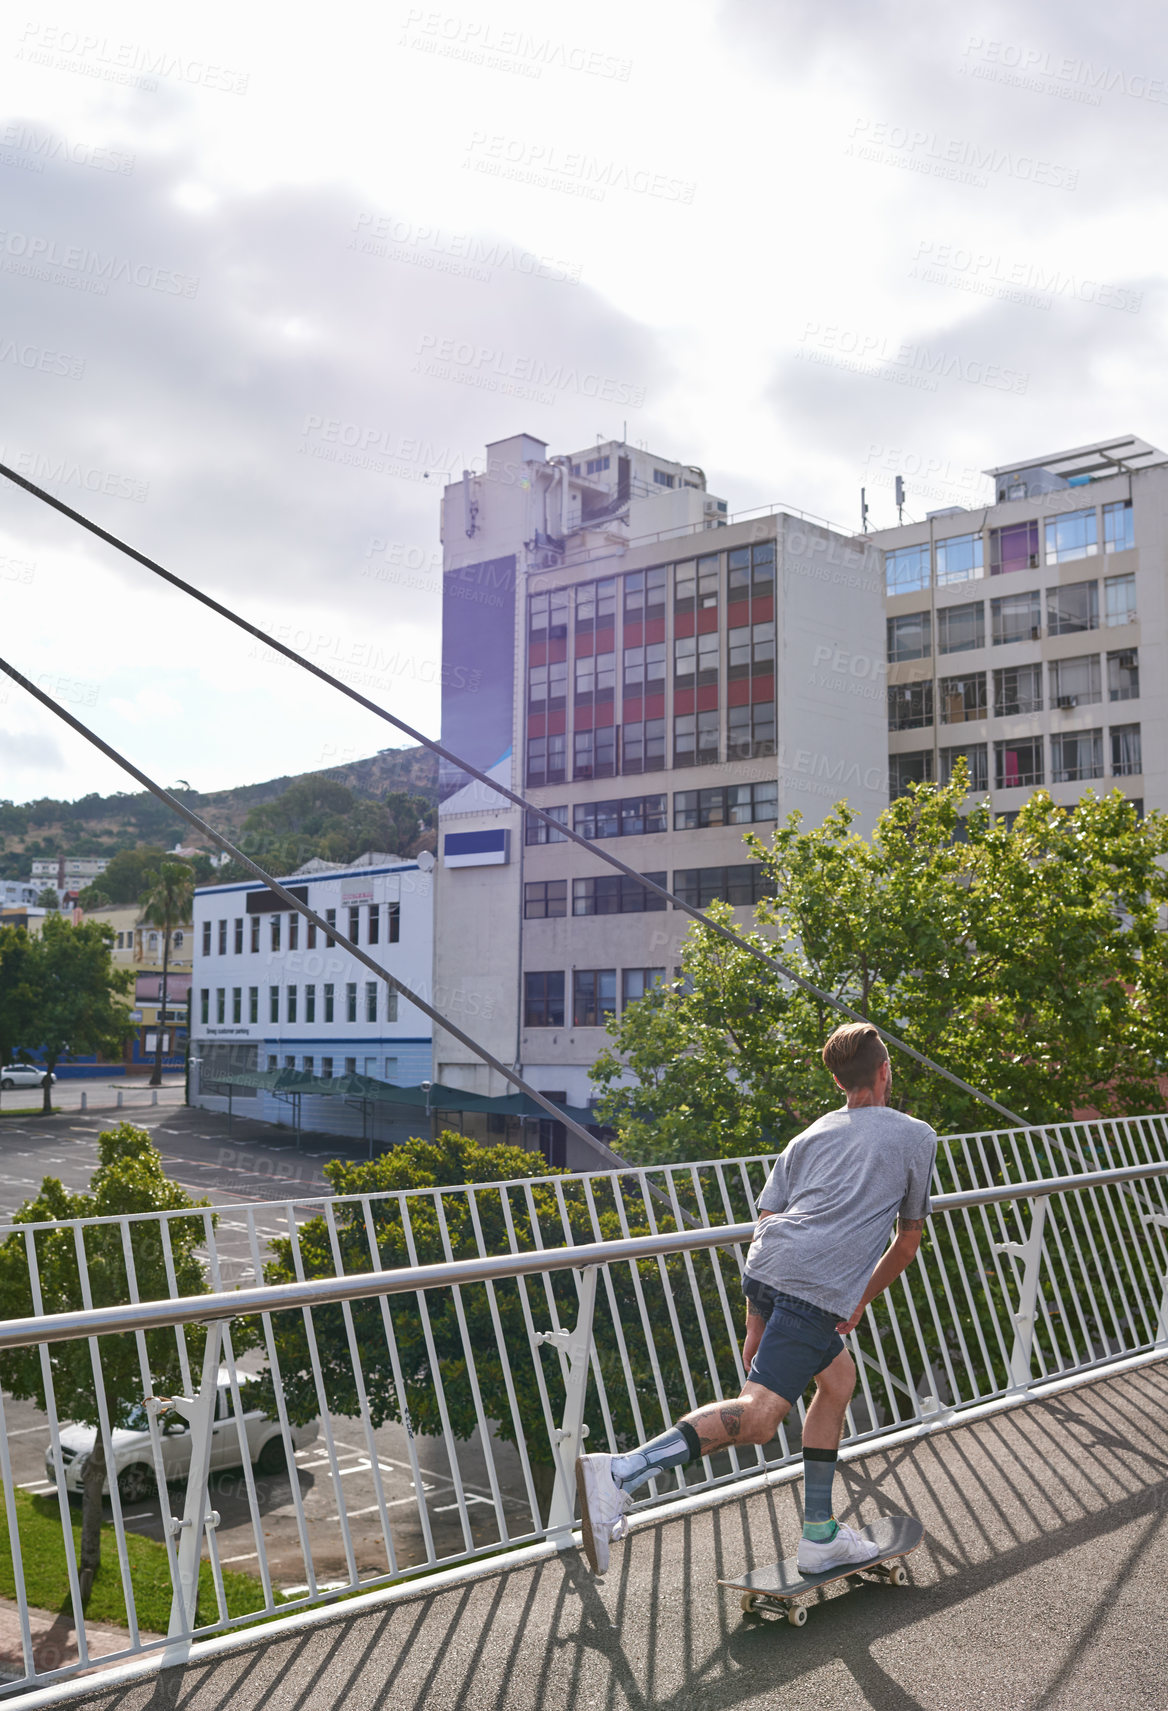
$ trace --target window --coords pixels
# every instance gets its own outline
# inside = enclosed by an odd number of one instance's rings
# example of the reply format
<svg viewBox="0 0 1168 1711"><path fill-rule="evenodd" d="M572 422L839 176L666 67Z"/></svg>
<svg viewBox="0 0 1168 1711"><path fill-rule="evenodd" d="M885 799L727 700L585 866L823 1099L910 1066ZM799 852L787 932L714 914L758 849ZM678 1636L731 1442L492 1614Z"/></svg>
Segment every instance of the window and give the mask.
<svg viewBox="0 0 1168 1711"><path fill-rule="evenodd" d="M939 718L941 724L950 724L985 718L987 713L987 693L986 674L980 671L961 677L940 678L938 685Z"/></svg>
<svg viewBox="0 0 1168 1711"><path fill-rule="evenodd" d="M243 953L243 917L234 919L233 942L234 954L239 955ZM181 944L181 935L176 935L176 943Z"/></svg>
<svg viewBox="0 0 1168 1711"><path fill-rule="evenodd" d="M1073 560L1095 555L1097 551L1096 510L1092 507L1048 519L1045 524L1045 559L1047 564Z"/></svg>
<svg viewBox="0 0 1168 1711"><path fill-rule="evenodd" d="M666 798L662 795L607 800L576 805L573 815L573 829L578 835L591 839L661 832L666 831Z"/></svg>
<svg viewBox="0 0 1168 1711"><path fill-rule="evenodd" d="M679 767L715 763L719 760L719 716L716 708L700 712L674 716L674 766Z"/></svg>
<svg viewBox="0 0 1168 1711"><path fill-rule="evenodd" d="M218 937L217 948L220 955L226 954L227 948L227 920L220 920L218 923Z"/></svg>
<svg viewBox="0 0 1168 1711"><path fill-rule="evenodd" d="M775 627L772 620L753 625L730 629L728 633L728 678L736 679L752 675L773 675L775 659Z"/></svg>
<svg viewBox="0 0 1168 1711"><path fill-rule="evenodd" d="M284 1061L284 1068L288 1070L295 1070L295 1055L286 1055ZM230 1396L224 1399L230 1404Z"/></svg>
<svg viewBox="0 0 1168 1711"><path fill-rule="evenodd" d="M565 977L562 971L525 972L524 983L524 1026L529 1027L563 1027L564 1020Z"/></svg>
<svg viewBox="0 0 1168 1711"><path fill-rule="evenodd" d="M304 991L304 1021L309 1024L315 1023L316 993L315 984L306 984Z"/></svg>
<svg viewBox="0 0 1168 1711"><path fill-rule="evenodd" d="M719 555L713 554L676 565L674 575L674 610L680 613L716 608L718 599Z"/></svg>
<svg viewBox="0 0 1168 1711"><path fill-rule="evenodd" d="M398 1001L399 995L397 989L390 986L387 990L387 1005L386 1022L391 1023L396 1023L398 1019Z"/></svg>
<svg viewBox="0 0 1168 1711"><path fill-rule="evenodd" d="M268 1054L267 1059L267 1067L269 1072L277 1071L278 1067L278 1058L273 1054Z"/></svg>
<svg viewBox="0 0 1168 1711"><path fill-rule="evenodd" d="M252 1024L258 1023L259 1007L259 988L251 985L248 989L248 1021Z"/></svg>
<svg viewBox="0 0 1168 1711"><path fill-rule="evenodd" d="M727 553L728 575L728 597L731 602L740 601L751 595L757 598L773 595L775 575L775 544L773 540L754 543L751 547L734 548Z"/></svg>
<svg viewBox="0 0 1168 1711"><path fill-rule="evenodd" d="M529 634L532 639L548 640L566 638L570 591L565 588L529 596Z"/></svg>
<svg viewBox="0 0 1168 1711"><path fill-rule="evenodd" d="M329 1023L334 1022L334 985L326 982L323 987L323 996L324 1022Z"/></svg>
<svg viewBox="0 0 1168 1711"><path fill-rule="evenodd" d="M526 882L524 888L524 918L529 919L544 919L565 917L567 913L567 883L566 878L546 881Z"/></svg>
<svg viewBox="0 0 1168 1711"><path fill-rule="evenodd" d="M1042 737L1036 736L995 742L995 788L1003 789L1044 784Z"/></svg>
<svg viewBox="0 0 1168 1711"><path fill-rule="evenodd" d="M988 790L988 764L987 745L982 743L963 746L948 747L940 749L940 774L943 784L951 781L955 764L963 757L967 763L970 781L970 790L979 794Z"/></svg>
<svg viewBox="0 0 1168 1711"><path fill-rule="evenodd" d="M370 903L368 912L367 927L367 943L371 945L379 943L380 937L380 905Z"/></svg>
<svg viewBox="0 0 1168 1711"><path fill-rule="evenodd" d="M932 749L889 755L889 779L890 801L906 793L910 784L929 781L933 778L933 753Z"/></svg>
<svg viewBox="0 0 1168 1711"><path fill-rule="evenodd" d="M1047 607L1048 631L1051 636L1084 632L1098 628L1098 584L1094 580L1047 589Z"/></svg>
<svg viewBox="0 0 1168 1711"><path fill-rule="evenodd" d="M688 830L772 820L777 818L777 780L767 780L749 784L723 786L674 793L674 830Z"/></svg>
<svg viewBox="0 0 1168 1711"><path fill-rule="evenodd" d="M288 950L298 950L299 938L300 918L298 914L294 912L289 914L288 921Z"/></svg>
<svg viewBox="0 0 1168 1711"><path fill-rule="evenodd" d="M1103 776L1102 729L1068 733L1058 733L1052 736L1052 783L1074 782Z"/></svg>
<svg viewBox="0 0 1168 1711"><path fill-rule="evenodd" d="M664 617L666 581L666 566L660 566L646 571L631 573L624 577L624 612L627 623Z"/></svg>
<svg viewBox="0 0 1168 1711"><path fill-rule="evenodd" d="M573 1020L576 1027L603 1026L607 1019L616 1014L616 969L581 970L577 968L573 975Z"/></svg>
<svg viewBox="0 0 1168 1711"><path fill-rule="evenodd" d="M225 989L216 989L216 1021L221 1024L225 1022L226 1017L225 1012Z"/></svg>
<svg viewBox="0 0 1168 1711"><path fill-rule="evenodd" d="M640 696L646 694L663 693L665 681L665 642L626 648L623 655L623 675L624 693L629 696Z"/></svg>
<svg viewBox="0 0 1168 1711"><path fill-rule="evenodd" d="M887 551L885 555L886 589L888 596L927 589L930 583L929 547L927 543Z"/></svg>
<svg viewBox="0 0 1168 1711"><path fill-rule="evenodd" d="M1110 731L1111 749L1111 771L1114 776L1127 776L1142 773L1141 730L1139 723L1121 726L1113 726Z"/></svg>
<svg viewBox="0 0 1168 1711"><path fill-rule="evenodd" d="M279 914L273 914L270 918L270 950L277 953L281 947L281 918Z"/></svg>
<svg viewBox="0 0 1168 1711"><path fill-rule="evenodd" d="M616 726L607 726L588 731L575 731L573 739L573 779L583 779L615 776L616 771Z"/></svg>
<svg viewBox="0 0 1168 1711"><path fill-rule="evenodd" d="M346 986L346 1020L351 1023L356 1022L357 1018L357 986L355 982L348 982Z"/></svg>
<svg viewBox="0 0 1168 1711"><path fill-rule="evenodd" d="M719 639L717 631L699 635L676 637L674 643L674 674L675 688L693 688L696 684L704 686L717 682Z"/></svg>
<svg viewBox="0 0 1168 1711"><path fill-rule="evenodd" d="M258 914L251 917L250 948L251 953L258 953L260 948L260 938L261 922Z"/></svg>
<svg viewBox="0 0 1168 1711"><path fill-rule="evenodd" d="M209 1023L209 1004L210 994L209 989L201 989L200 994L200 1017L201 1023L205 1025Z"/></svg>
<svg viewBox="0 0 1168 1711"><path fill-rule="evenodd" d="M772 699L749 704L731 707L728 712L728 761L775 754L775 707Z"/></svg>
<svg viewBox="0 0 1168 1711"><path fill-rule="evenodd" d="M589 475L607 471L610 465L610 460L608 456L589 459L585 465L585 474Z"/></svg>
<svg viewBox="0 0 1168 1711"><path fill-rule="evenodd" d="M622 735L622 772L627 775L663 770L666 765L666 722L662 717L624 724Z"/></svg>
<svg viewBox="0 0 1168 1711"><path fill-rule="evenodd" d="M567 841L564 834L540 819L528 809L525 820L525 843L529 845L540 845ZM552 818L566 825L568 810L566 804L543 809Z"/></svg>
<svg viewBox="0 0 1168 1711"><path fill-rule="evenodd" d="M306 1054L303 1059L303 1069L305 1074L312 1075L314 1072L314 1059L312 1055Z"/></svg>
<svg viewBox="0 0 1168 1711"><path fill-rule="evenodd" d="M360 911L359 905L350 905L348 909L348 937L353 944L359 943Z"/></svg>
<svg viewBox="0 0 1168 1711"><path fill-rule="evenodd" d="M178 930L172 935L172 942L175 949L180 948L184 943L184 931ZM242 951L242 943L238 942L235 949L240 952Z"/></svg>
<svg viewBox="0 0 1168 1711"><path fill-rule="evenodd" d="M527 747L526 781L529 786L564 782L566 775L566 737L562 733L539 737L529 737Z"/></svg>
<svg viewBox="0 0 1168 1711"><path fill-rule="evenodd" d="M1039 563L1038 524L1036 518L1023 522L991 530L990 564L991 575L1007 574L1024 569L1037 567Z"/></svg>
<svg viewBox="0 0 1168 1711"><path fill-rule="evenodd" d="M653 472L654 484L671 489L675 486L675 475L655 468Z"/></svg>
<svg viewBox="0 0 1168 1711"><path fill-rule="evenodd" d="M679 900L698 908L704 908L717 899L725 900L734 906L751 906L772 893L772 885L766 869L758 861L728 866L697 868L673 871L673 891Z"/></svg>
<svg viewBox="0 0 1168 1711"><path fill-rule="evenodd" d="M365 996L366 1022L371 1023L376 1023L378 1019L378 986L376 981L366 981L365 986Z"/></svg>
<svg viewBox="0 0 1168 1711"><path fill-rule="evenodd" d="M321 1058L321 1079L332 1079L333 1075L333 1065L334 1059L330 1056L326 1056Z"/></svg>
<svg viewBox="0 0 1168 1711"><path fill-rule="evenodd" d="M985 616L984 601L969 603L943 608L937 613L938 633L938 651L943 654L980 648L985 645Z"/></svg>
<svg viewBox="0 0 1168 1711"><path fill-rule="evenodd" d="M1006 645L1014 642L1037 640L1041 635L1041 602L1038 590L1026 593L1001 597L991 601L992 645Z"/></svg>
<svg viewBox="0 0 1168 1711"><path fill-rule="evenodd" d="M1127 550L1134 546L1133 514L1132 502L1130 499L1103 506L1104 552L1109 553Z"/></svg>
<svg viewBox="0 0 1168 1711"><path fill-rule="evenodd" d="M1138 650L1131 649L1107 653L1108 692L1109 700L1114 702L1137 698L1139 694L1139 677Z"/></svg>
<svg viewBox="0 0 1168 1711"><path fill-rule="evenodd" d="M887 689L888 717L889 729L895 730L918 728L933 725L933 684L931 680L912 684L889 685Z"/></svg>
<svg viewBox="0 0 1168 1711"><path fill-rule="evenodd" d="M1135 579L1134 574L1105 578L1105 622L1108 627L1125 624L1135 621L1137 615Z"/></svg>
<svg viewBox="0 0 1168 1711"><path fill-rule="evenodd" d="M287 1022L291 1024L296 1023L298 1007L298 989L295 985L291 985L286 988L285 998Z"/></svg>
<svg viewBox="0 0 1168 1711"><path fill-rule="evenodd" d="M202 927L202 955L207 956L211 955L212 945L212 923L208 920L203 922Z"/></svg>
<svg viewBox="0 0 1168 1711"><path fill-rule="evenodd" d="M1035 664L1022 667L994 670L994 717L1008 717L1019 714L1041 712L1043 705L1041 666Z"/></svg>
<svg viewBox="0 0 1168 1711"><path fill-rule="evenodd" d="M274 985L269 987L269 1019L271 1023L278 1023L280 1018L279 987Z"/></svg>
<svg viewBox="0 0 1168 1711"><path fill-rule="evenodd" d="M887 619L887 634L888 658L890 662L928 657L931 653L931 619L927 611Z"/></svg>
<svg viewBox="0 0 1168 1711"><path fill-rule="evenodd" d="M613 577L596 582L577 585L575 592L575 626L578 634L612 627L615 621L616 593L616 582Z"/></svg>
<svg viewBox="0 0 1168 1711"><path fill-rule="evenodd" d="M622 1009L632 1003L639 1001L654 986L665 981L665 967L652 968L635 968L622 970Z"/></svg>
<svg viewBox="0 0 1168 1711"><path fill-rule="evenodd" d="M566 659L530 666L528 681L528 710L539 711L564 708L566 702L568 665Z"/></svg>
<svg viewBox="0 0 1168 1711"><path fill-rule="evenodd" d="M573 879L573 901L572 912L575 917L661 911L665 909L665 899L626 874L613 874ZM664 872L652 872L643 876L663 888L667 880Z"/></svg>
<svg viewBox="0 0 1168 1711"><path fill-rule="evenodd" d="M983 541L980 533L970 533L940 540L935 543L936 563L936 579L938 586L981 578L984 572L983 559Z"/></svg>
<svg viewBox="0 0 1168 1711"><path fill-rule="evenodd" d="M242 1022L242 989L237 987L232 989L232 1022L237 1024Z"/></svg>
<svg viewBox="0 0 1168 1711"><path fill-rule="evenodd" d="M1050 706L1064 709L1096 703L1102 700L1100 661L1096 654L1049 662Z"/></svg>
<svg viewBox="0 0 1168 1711"><path fill-rule="evenodd" d="M604 652L594 655L577 657L575 661L574 691L576 703L583 705L612 700L615 686L615 652Z"/></svg>

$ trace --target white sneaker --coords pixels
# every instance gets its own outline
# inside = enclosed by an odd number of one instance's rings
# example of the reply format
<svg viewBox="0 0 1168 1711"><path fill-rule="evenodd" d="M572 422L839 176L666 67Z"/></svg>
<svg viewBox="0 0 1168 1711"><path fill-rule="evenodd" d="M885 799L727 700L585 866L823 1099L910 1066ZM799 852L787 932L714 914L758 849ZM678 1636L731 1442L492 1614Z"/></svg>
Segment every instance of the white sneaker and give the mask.
<svg viewBox="0 0 1168 1711"><path fill-rule="evenodd" d="M835 1535L829 1541L800 1540L796 1560L798 1569L805 1574L825 1572L835 1567L850 1563L860 1563L877 1559L882 1554L869 1539L865 1539L853 1528L841 1523Z"/></svg>
<svg viewBox="0 0 1168 1711"><path fill-rule="evenodd" d="M627 1530L626 1513L632 1503L632 1495L619 1487L611 1475L611 1454L595 1453L579 1457L575 1463L584 1553L594 1574L603 1576L608 1570L611 1541L625 1537Z"/></svg>

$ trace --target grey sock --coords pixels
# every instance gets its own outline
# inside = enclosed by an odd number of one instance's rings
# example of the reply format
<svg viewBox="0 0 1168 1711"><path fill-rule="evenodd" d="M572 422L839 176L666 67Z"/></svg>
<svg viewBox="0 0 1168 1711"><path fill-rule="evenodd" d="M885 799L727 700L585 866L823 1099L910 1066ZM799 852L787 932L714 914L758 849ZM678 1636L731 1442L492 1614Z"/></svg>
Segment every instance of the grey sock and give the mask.
<svg viewBox="0 0 1168 1711"><path fill-rule="evenodd" d="M683 1422L625 1455L613 1456L610 1469L615 1482L624 1490L632 1491L659 1473L688 1462L694 1458L697 1452L690 1440L696 1438L692 1428Z"/></svg>

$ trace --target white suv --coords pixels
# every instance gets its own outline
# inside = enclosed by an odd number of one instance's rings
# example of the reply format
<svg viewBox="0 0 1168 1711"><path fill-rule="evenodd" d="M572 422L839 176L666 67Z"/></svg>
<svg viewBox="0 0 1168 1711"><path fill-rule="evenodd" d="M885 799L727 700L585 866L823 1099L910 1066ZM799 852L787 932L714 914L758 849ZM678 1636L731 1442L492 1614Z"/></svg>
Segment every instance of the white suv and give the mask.
<svg viewBox="0 0 1168 1711"><path fill-rule="evenodd" d="M135 1503L153 1495L157 1486L147 1411L141 1403L132 1410L127 1426L113 1429L113 1449L119 1495L124 1503ZM248 1407L248 1389L257 1382L253 1376L238 1374L248 1458L264 1474L275 1474L285 1468L284 1446L278 1422L265 1415L258 1406ZM211 1470L243 1465L238 1422L233 1413L229 1377L225 1368L220 1368L210 1460ZM162 1455L167 1482L184 1480L189 1472L191 1435L186 1420L174 1410L159 1415ZM94 1426L65 1425L59 1433L67 1492L80 1494L84 1471L98 1435ZM307 1425L289 1429L294 1450L304 1449L319 1436L319 1423L315 1419ZM51 1447L45 1453L46 1475L51 1484L57 1482ZM109 1491L108 1469L102 1492Z"/></svg>
<svg viewBox="0 0 1168 1711"><path fill-rule="evenodd" d="M51 1086L57 1079L55 1075L48 1075L42 1067L21 1063L0 1068L0 1090L8 1090L20 1087L41 1087L47 1077Z"/></svg>

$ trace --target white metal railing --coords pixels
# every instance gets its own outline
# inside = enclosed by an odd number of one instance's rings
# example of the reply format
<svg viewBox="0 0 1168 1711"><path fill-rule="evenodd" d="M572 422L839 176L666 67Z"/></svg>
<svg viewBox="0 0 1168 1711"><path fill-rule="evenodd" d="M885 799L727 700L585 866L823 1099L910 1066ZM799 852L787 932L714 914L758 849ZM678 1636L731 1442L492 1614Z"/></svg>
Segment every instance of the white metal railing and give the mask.
<svg viewBox="0 0 1168 1711"><path fill-rule="evenodd" d="M705 1398L736 1393L742 1383L740 1270L772 1154L756 1158L523 1180L0 1228L27 1262L29 1316L0 1324L0 1373L16 1349L38 1350L72 1608L82 1609L52 1365L61 1351L87 1344L108 1463L116 1469L103 1376L131 1351L147 1408L149 1444L173 1595L166 1639L139 1633L123 1499L110 1478L114 1550L128 1619L126 1647L102 1659L179 1654L195 1640L519 1546L571 1541L574 1459L583 1440L615 1448L650 1435ZM1168 1351L1168 1118L1158 1116L947 1137L939 1145L934 1214L919 1260L872 1309L851 1341L860 1375L844 1438L854 1442L938 1420L1128 1356ZM224 1367L241 1474L231 1482L243 1555L255 1564L253 1609L231 1609L209 1458ZM802 1407L772 1445L728 1451L655 1480L638 1510L780 1466L793 1455ZM24 1586L20 1521L4 1405L0 1401L0 1464L26 1671L11 1690L59 1681L93 1664L81 1619L76 1660L38 1665ZM289 1464L322 1472L309 1503L299 1478L252 1470L239 1381L260 1367L268 1374L269 1400ZM173 1511L158 1415L177 1376L191 1453L179 1514ZM42 1258L71 1240L84 1307L78 1312L45 1314ZM196 1236L209 1293L183 1295L177 1285ZM264 1531L276 1495L288 1523L282 1566ZM312 1413L320 1419L321 1448L297 1453L292 1430ZM115 1254L125 1266L120 1302L94 1307L93 1288L108 1291ZM169 1299L140 1302L138 1276L166 1275ZM201 1564L215 1615L197 1615Z"/></svg>

